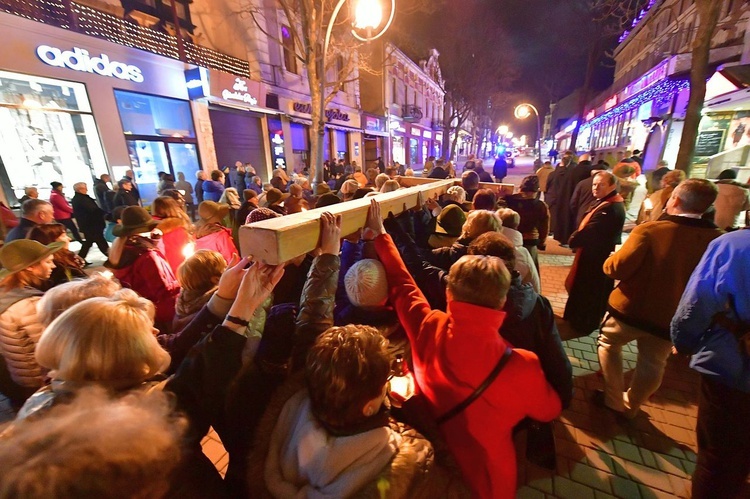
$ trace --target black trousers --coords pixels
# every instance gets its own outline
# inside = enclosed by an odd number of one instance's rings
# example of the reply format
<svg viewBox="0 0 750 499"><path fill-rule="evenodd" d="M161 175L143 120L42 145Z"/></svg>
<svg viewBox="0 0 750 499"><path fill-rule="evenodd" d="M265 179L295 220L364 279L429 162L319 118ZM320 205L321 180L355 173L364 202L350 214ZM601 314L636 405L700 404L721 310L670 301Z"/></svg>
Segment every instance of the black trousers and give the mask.
<svg viewBox="0 0 750 499"><path fill-rule="evenodd" d="M697 465L692 480L692 499L717 498L726 499L738 497L750 471L750 394L729 387L704 375L701 381L697 427L698 452Z"/></svg>
<svg viewBox="0 0 750 499"><path fill-rule="evenodd" d="M104 239L103 229L99 230L88 230L84 232L85 238L80 249L78 254L80 257L85 259L91 247L96 244L99 249L105 256L108 255L109 246L105 238Z"/></svg>
<svg viewBox="0 0 750 499"><path fill-rule="evenodd" d="M72 233L74 240L83 243L83 240L79 232L78 228L72 218L66 219L56 219L57 222L62 224Z"/></svg>

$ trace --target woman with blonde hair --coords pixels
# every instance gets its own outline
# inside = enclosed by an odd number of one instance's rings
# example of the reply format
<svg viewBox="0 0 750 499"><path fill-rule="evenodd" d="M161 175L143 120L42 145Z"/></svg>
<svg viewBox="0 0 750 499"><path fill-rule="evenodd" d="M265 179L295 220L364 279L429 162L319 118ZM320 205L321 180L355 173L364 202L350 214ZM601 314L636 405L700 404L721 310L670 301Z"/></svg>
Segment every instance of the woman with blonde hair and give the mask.
<svg viewBox="0 0 750 499"><path fill-rule="evenodd" d="M23 239L10 242L0 249L0 330L0 386L0 392L9 397L14 405L20 405L37 389L42 385L44 378L42 370L34 359L34 350L44 327L37 314L36 307L54 267L53 254L63 248L63 242L52 243L46 246L36 241Z"/></svg>
<svg viewBox="0 0 750 499"><path fill-rule="evenodd" d="M201 309L208 301L217 289L220 278L227 267L227 262L220 252L203 249L197 251L183 262L177 269L176 276L181 288L175 307L175 316L173 322L173 332L181 331Z"/></svg>
<svg viewBox="0 0 750 499"><path fill-rule="evenodd" d="M59 402L61 396L71 396L76 390L89 385L97 385L119 392L137 388L149 388L157 383L150 383L170 365L170 355L157 343L153 326L155 311L153 303L129 289L122 289L110 297L89 298L65 311L50 324L42 335L36 348L35 357L40 366L48 370L53 383L36 392L19 411L18 418L24 419Z"/></svg>
<svg viewBox="0 0 750 499"><path fill-rule="evenodd" d="M110 297L121 288L120 282L102 273L97 273L85 279L78 279L55 287L46 292L37 303L36 310L40 321L44 327L48 326L52 321L69 308L89 298L96 297Z"/></svg>
<svg viewBox="0 0 750 499"><path fill-rule="evenodd" d="M175 275L180 264L185 260L186 248L194 243L193 233L194 227L189 217L176 200L167 196L159 196L152 202L152 217L160 223L156 226L163 234L161 241L164 246L164 256Z"/></svg>

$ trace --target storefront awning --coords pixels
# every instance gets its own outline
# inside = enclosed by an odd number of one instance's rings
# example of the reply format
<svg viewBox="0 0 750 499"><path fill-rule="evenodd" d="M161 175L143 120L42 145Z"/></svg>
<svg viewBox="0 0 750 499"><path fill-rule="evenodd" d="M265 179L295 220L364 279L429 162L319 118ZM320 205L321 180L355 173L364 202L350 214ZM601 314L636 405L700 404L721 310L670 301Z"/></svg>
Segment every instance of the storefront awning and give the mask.
<svg viewBox="0 0 750 499"><path fill-rule="evenodd" d="M313 125L311 120L298 117L289 115L287 115L287 116L291 122L309 126Z"/></svg>
<svg viewBox="0 0 750 499"><path fill-rule="evenodd" d="M234 104L221 99L208 98L207 101L212 105L216 105L245 111L254 112L272 115L276 115L281 114L280 112L275 110L264 108L252 106L238 104Z"/></svg>
<svg viewBox="0 0 750 499"><path fill-rule="evenodd" d="M326 128L350 132L362 132L362 130L354 127L350 127L342 125L327 123L325 125Z"/></svg>
<svg viewBox="0 0 750 499"><path fill-rule="evenodd" d="M708 113L729 112L741 110L750 110L750 88L744 88L717 97L706 102L703 108L703 114Z"/></svg>
<svg viewBox="0 0 750 499"><path fill-rule="evenodd" d="M385 132L373 130L363 130L364 135L379 136L384 137L388 137L391 135L387 132Z"/></svg>

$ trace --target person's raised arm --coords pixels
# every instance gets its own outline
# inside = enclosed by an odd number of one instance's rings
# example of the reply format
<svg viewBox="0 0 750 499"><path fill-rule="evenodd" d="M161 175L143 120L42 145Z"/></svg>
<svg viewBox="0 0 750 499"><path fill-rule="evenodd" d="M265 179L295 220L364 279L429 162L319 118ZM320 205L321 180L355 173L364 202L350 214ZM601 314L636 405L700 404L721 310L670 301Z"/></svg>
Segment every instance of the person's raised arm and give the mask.
<svg viewBox="0 0 750 499"><path fill-rule="evenodd" d="M314 342L318 335L333 325L333 317L340 262L339 254L340 250L341 217L326 212L321 215L321 232L319 248L322 253L315 258L304 286L301 297L300 309L296 322L295 339L292 360L292 370L299 369L304 365L308 349Z"/></svg>
<svg viewBox="0 0 750 499"><path fill-rule="evenodd" d="M378 202L372 199L362 239L370 239L375 241L375 245L378 256L385 268L389 290L389 300L396 310L400 321L412 341L416 339L422 323L431 310L429 303L412 278L399 254L398 250L390 237L385 231Z"/></svg>

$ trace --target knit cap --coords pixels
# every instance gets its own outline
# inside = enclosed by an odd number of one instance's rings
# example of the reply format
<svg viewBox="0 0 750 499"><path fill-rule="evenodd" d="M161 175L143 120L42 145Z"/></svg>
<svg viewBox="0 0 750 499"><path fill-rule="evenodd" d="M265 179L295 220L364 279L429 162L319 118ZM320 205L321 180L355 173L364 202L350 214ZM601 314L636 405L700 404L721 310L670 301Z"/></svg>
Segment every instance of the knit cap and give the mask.
<svg viewBox="0 0 750 499"><path fill-rule="evenodd" d="M276 218L282 216L268 208L261 207L257 208L250 212L246 219L246 224L250 224L261 221Z"/></svg>
<svg viewBox="0 0 750 499"><path fill-rule="evenodd" d="M355 263L347 272L344 279L345 289L350 302L355 306L360 307L371 307L382 306L387 303L388 295L388 288L386 275L384 267L380 261L373 259L364 259Z"/></svg>

